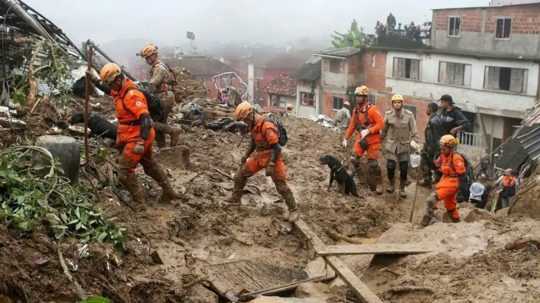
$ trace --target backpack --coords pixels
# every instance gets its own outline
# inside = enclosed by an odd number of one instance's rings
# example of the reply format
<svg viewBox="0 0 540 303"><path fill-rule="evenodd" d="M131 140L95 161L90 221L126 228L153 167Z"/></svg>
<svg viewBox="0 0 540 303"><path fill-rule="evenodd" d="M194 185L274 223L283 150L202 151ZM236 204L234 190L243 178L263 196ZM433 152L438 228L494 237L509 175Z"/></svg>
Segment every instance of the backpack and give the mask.
<svg viewBox="0 0 540 303"><path fill-rule="evenodd" d="M470 192L470 187L474 181L474 172L470 161L463 154L456 152L453 153L460 155L464 159L465 169L465 173L459 177L459 184L457 196L457 203L465 202L469 200ZM453 160L451 163L453 164Z"/></svg>
<svg viewBox="0 0 540 303"><path fill-rule="evenodd" d="M161 100L156 96L150 93L146 90L138 88L139 91L142 92L147 102L147 104L148 110L153 121L162 122L164 119L164 113L161 104ZM129 90L136 88L131 88L126 91L126 95ZM124 108L129 111L129 110L124 104ZM123 98L122 101L123 103Z"/></svg>
<svg viewBox="0 0 540 303"><path fill-rule="evenodd" d="M272 123L276 126L278 130L279 142L278 142L281 146L285 146L287 144L288 140L287 132L281 120L277 115L270 113L265 116L265 120Z"/></svg>

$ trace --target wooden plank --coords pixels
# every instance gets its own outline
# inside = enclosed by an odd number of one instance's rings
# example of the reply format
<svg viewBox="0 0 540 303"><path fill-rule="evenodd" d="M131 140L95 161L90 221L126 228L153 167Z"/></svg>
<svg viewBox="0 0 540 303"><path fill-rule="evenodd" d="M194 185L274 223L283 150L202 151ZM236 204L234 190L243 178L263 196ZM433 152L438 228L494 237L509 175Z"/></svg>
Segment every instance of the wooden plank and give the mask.
<svg viewBox="0 0 540 303"><path fill-rule="evenodd" d="M316 253L317 252L322 251L326 246L322 240L315 234L307 224L306 222L301 219L298 219L295 223L296 226L311 243Z"/></svg>
<svg viewBox="0 0 540 303"><path fill-rule="evenodd" d="M433 250L428 247L423 245L415 244L398 244L378 243L373 244L351 245L339 245L327 246L323 249L317 253L324 256L329 255L351 255L374 254L412 254L425 253Z"/></svg>
<svg viewBox="0 0 540 303"><path fill-rule="evenodd" d="M318 277L310 278L280 286L266 289L253 292L240 294L238 297L241 301L246 301L244 300L252 299L258 296L278 294L278 293L293 289L297 287L301 284L311 282L319 282L328 280L328 276L320 276Z"/></svg>
<svg viewBox="0 0 540 303"><path fill-rule="evenodd" d="M324 256L325 261L330 265L351 288L357 297L364 303L381 303L383 302L359 279L338 256ZM295 222L296 226L312 244L316 252L323 251L326 247L324 243L301 218Z"/></svg>
<svg viewBox="0 0 540 303"><path fill-rule="evenodd" d="M364 303L383 303L383 301L366 286L348 267L339 257L335 256L326 256L325 259L328 263L342 278L353 290L357 297Z"/></svg>

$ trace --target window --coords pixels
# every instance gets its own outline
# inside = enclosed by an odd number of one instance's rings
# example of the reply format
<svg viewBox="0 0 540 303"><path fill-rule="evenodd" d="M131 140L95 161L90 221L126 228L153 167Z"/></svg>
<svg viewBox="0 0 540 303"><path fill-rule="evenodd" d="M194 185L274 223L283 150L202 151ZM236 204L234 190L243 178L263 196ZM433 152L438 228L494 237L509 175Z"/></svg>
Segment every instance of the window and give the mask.
<svg viewBox="0 0 540 303"><path fill-rule="evenodd" d="M343 60L335 59L330 59L329 62L329 71L332 73L342 73L343 71L343 65L342 67Z"/></svg>
<svg viewBox="0 0 540 303"><path fill-rule="evenodd" d="M412 112L416 120L417 115L416 117L417 111L416 106L412 105L404 105L404 108Z"/></svg>
<svg viewBox="0 0 540 303"><path fill-rule="evenodd" d="M419 73L419 68L420 60L414 59L403 58L399 58L395 57L393 60L393 77L398 78L414 80L420 80Z"/></svg>
<svg viewBox="0 0 540 303"><path fill-rule="evenodd" d="M501 17L503 18L497 18L496 31L496 38L501 39L507 39L510 37L511 29L511 18L505 17Z"/></svg>
<svg viewBox="0 0 540 303"><path fill-rule="evenodd" d="M499 67L487 66L485 72L484 88L492 90L500 90L513 92L518 93L523 93L526 91L526 87L528 71L526 69L522 69L503 67Z"/></svg>
<svg viewBox="0 0 540 303"><path fill-rule="evenodd" d="M338 110L342 108L343 107L344 99L341 97L333 97L333 109Z"/></svg>
<svg viewBox="0 0 540 303"><path fill-rule="evenodd" d="M301 106L309 106L314 107L315 105L314 99L314 95L313 93L301 92L300 95Z"/></svg>
<svg viewBox="0 0 540 303"><path fill-rule="evenodd" d="M439 62L439 83L461 86L470 86L471 80L471 65L467 64L448 62Z"/></svg>
<svg viewBox="0 0 540 303"><path fill-rule="evenodd" d="M456 37L460 35L461 17L453 16L451 17L449 17L448 34L449 36Z"/></svg>

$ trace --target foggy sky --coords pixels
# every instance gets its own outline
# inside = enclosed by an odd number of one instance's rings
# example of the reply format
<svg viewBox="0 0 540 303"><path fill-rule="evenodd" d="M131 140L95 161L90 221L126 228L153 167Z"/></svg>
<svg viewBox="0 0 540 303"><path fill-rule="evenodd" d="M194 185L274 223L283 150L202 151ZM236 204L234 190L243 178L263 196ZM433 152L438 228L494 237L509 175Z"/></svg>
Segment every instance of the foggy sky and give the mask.
<svg viewBox="0 0 540 303"><path fill-rule="evenodd" d="M306 37L317 40L327 39L334 30L345 31L354 17L367 32L372 32L377 20L384 20L391 11L400 22L423 22L431 19L431 8L488 5L489 0L474 0L470 1L454 0L427 1L423 0L406 1L378 0L374 1L352 0L148 0L27 0L24 1L47 17L60 27L74 40L81 41L90 38L99 42L129 39L143 39L154 42L174 45L186 42L185 34L188 30L196 33L198 43L237 41L280 43Z"/></svg>

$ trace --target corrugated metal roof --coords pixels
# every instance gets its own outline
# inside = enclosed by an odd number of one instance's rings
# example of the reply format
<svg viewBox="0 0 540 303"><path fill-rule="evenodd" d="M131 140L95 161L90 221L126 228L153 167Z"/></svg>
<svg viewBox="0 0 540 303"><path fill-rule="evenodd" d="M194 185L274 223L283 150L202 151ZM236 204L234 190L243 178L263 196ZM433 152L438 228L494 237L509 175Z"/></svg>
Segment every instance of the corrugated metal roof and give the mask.
<svg viewBox="0 0 540 303"><path fill-rule="evenodd" d="M358 48L350 47L346 47L344 48L333 48L327 49L320 51L320 52L316 54L323 57L325 56L342 57L344 58L352 56L357 54L361 52L362 50Z"/></svg>

